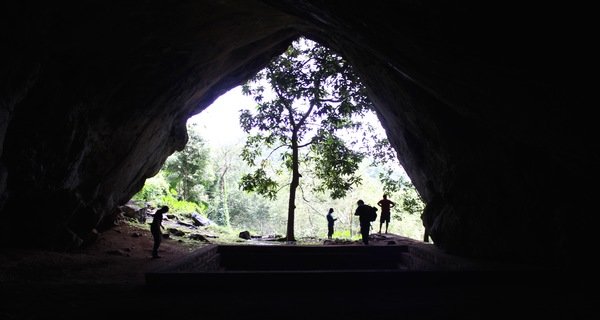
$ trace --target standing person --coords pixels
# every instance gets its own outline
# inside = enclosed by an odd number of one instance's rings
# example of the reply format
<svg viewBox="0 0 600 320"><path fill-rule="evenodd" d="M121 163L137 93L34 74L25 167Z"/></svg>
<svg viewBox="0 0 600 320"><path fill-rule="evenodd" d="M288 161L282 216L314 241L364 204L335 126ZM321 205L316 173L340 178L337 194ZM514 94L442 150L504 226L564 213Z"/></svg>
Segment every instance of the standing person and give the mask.
<svg viewBox="0 0 600 320"><path fill-rule="evenodd" d="M382 199L377 203L381 208L380 224L379 229L379 233L381 233L382 226L385 221L385 232L387 235L388 231L388 226L390 221L391 215L391 211L389 210L397 204L392 201L388 199L387 198L387 194L384 194Z"/></svg>
<svg viewBox="0 0 600 320"><path fill-rule="evenodd" d="M338 218L333 218L332 213L334 212L334 208L330 208L327 214L328 228L328 239L331 239L334 232L334 224L337 219Z"/></svg>
<svg viewBox="0 0 600 320"><path fill-rule="evenodd" d="M158 254L158 249L161 243L162 239L162 235L161 228L164 229L163 225L162 227L163 213L167 213L169 209L168 206L163 206L157 210L154 215L153 220L150 227L154 242L152 254L152 259L161 258Z"/></svg>
<svg viewBox="0 0 600 320"><path fill-rule="evenodd" d="M439 192L437 192L433 185L433 183L430 179L427 183L427 188L432 195L426 205L421 215L422 220L424 228L424 236L423 241L428 242L433 239L432 234L432 230L435 224L436 218L444 207L442 196Z"/></svg>
<svg viewBox="0 0 600 320"><path fill-rule="evenodd" d="M365 245L368 245L369 239L369 233L371 225L369 218L369 206L365 205L363 200L358 200L357 203L358 206L355 211L355 215L359 216L360 229L362 240Z"/></svg>

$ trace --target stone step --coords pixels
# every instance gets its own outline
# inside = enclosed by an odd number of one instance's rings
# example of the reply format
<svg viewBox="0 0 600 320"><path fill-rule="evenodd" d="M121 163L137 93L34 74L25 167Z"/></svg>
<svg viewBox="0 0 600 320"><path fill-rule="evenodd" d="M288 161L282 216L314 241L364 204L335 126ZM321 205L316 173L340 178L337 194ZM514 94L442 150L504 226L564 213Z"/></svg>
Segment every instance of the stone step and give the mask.
<svg viewBox="0 0 600 320"><path fill-rule="evenodd" d="M341 246L299 247L219 246L220 266L226 270L283 270L287 271L294 270L332 270L397 269L402 265L402 257L407 248L400 246L386 247Z"/></svg>

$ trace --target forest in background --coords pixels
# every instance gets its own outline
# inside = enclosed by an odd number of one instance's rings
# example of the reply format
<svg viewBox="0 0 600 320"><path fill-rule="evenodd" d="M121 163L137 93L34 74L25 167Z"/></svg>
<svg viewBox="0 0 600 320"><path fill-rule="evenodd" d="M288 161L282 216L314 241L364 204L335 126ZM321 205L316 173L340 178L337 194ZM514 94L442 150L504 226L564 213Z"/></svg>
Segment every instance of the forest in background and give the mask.
<svg viewBox="0 0 600 320"><path fill-rule="evenodd" d="M188 123L189 140L184 150L175 153L168 158L163 167L154 177L147 179L143 188L132 199L140 205L149 204L154 207L164 204L169 205L171 213L189 217L193 213L201 214L220 227L220 232L235 234L248 230L253 235L284 235L287 221L287 188L280 189L275 200L267 199L255 193L243 191L240 187L240 178L251 169L239 156L243 147L242 143L219 146L210 146L198 133L197 124ZM326 238L327 232L326 215L330 207L334 209L333 216L337 218L333 237L339 239L358 239L359 224L354 214L357 200L362 199L367 204L374 205L382 198L384 186L378 175L386 168L370 167L371 161L366 158L360 165L359 173L363 178L362 184L350 191L343 199L332 199L324 194L314 193L307 190L301 190L297 203L296 226L296 235L300 238ZM401 184L398 191L389 194L388 198L398 204L392 211L392 217L388 232L419 240L423 238L423 228L420 216L424 207L419 195L400 165L396 164L394 173ZM372 232L378 232L379 222L375 221ZM311 176L302 177L310 183Z"/></svg>
<svg viewBox="0 0 600 320"><path fill-rule="evenodd" d="M210 143L201 136L198 121L188 121L188 141L184 150L175 153L168 158L159 173L146 181L144 187L133 199L143 205L159 206L165 204L171 208L170 212L188 217L194 214L204 215L220 228L222 232L235 234L241 231L249 231L254 235L286 236L287 240L295 240L294 234L301 238L323 238L327 233L326 215L330 207L336 220L334 238L353 239L358 237L359 224L354 213L359 199L374 207L384 194L397 205L392 209L392 217L388 232L415 239L423 239L423 227L420 218L424 205L390 145L380 124L374 112L374 106L367 96L366 89L345 59L329 49L309 40L300 38L241 87L243 94L252 97L244 108L239 109L239 119L226 119L236 122L244 133L244 142L228 143ZM372 223L374 232L379 232L379 220ZM206 119L221 124L226 121ZM218 140L229 133L222 132Z"/></svg>

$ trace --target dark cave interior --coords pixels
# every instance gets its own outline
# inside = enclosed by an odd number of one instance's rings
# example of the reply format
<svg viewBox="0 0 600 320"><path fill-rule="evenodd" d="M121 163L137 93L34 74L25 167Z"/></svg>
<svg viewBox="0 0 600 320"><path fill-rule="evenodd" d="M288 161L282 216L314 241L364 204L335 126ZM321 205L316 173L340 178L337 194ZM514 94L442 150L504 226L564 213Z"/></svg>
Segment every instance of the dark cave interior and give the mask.
<svg viewBox="0 0 600 320"><path fill-rule="evenodd" d="M595 118L584 93L583 73L592 67L590 11L562 4L533 4L513 3L381 1L228 1L147 1L142 4L107 1L32 4L26 1L5 1L1 6L3 52L0 62L2 73L0 113L0 245L69 249L86 242L92 231L111 221L115 208L136 193L174 151L183 149L187 140L185 121L205 108L217 97L252 76L296 38L302 35L333 48L351 62L367 87L377 113L401 163L427 204L433 239L440 250L460 256L579 270L591 267L584 261L593 251L598 216L589 204L598 174L598 143L594 136ZM14 225L31 221L31 238L18 237Z"/></svg>

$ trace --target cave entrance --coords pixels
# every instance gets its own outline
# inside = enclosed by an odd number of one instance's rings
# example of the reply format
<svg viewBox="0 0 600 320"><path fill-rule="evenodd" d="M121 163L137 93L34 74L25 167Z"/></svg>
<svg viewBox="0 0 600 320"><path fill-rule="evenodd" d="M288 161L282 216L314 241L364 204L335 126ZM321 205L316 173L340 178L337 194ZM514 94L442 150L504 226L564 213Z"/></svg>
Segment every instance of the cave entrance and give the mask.
<svg viewBox="0 0 600 320"><path fill-rule="evenodd" d="M248 231L251 237L274 239L285 237L286 231L290 175L282 174L290 155L277 151L278 145L274 144L263 150L251 150L247 148L249 137L258 131L246 132L243 128L242 113L256 111L261 102L277 98L277 93L269 83L269 77L285 77L284 71L280 65L259 71L263 78L257 76L244 85L233 88L217 99L200 113L188 119L188 142L185 149L170 156L159 174L147 180L144 188L133 199L158 206L158 202L166 203L172 208L171 215L178 221L188 221L203 229L206 234L228 241L238 241L241 232ZM393 161L375 162L372 154L366 152L366 156L356 166L356 171L361 180L341 197L334 198L326 193L312 192L311 188L318 184L319 176L314 169L307 166L300 167L303 183L299 186L295 211L294 228L297 238L309 243L318 243L328 236L326 214L329 208L333 208L336 221L332 240L358 240L360 236L358 222L354 213L358 198L375 207L384 192L397 204L393 210L387 232L415 239L422 240L423 230L420 215L423 205L417 192L393 152ZM267 157L253 159L255 163L268 164L262 166L260 170L271 170L276 176L273 180L277 185L275 192L266 196L244 191L240 186L245 176L257 167L247 161L250 151ZM365 137L375 140L380 138L387 139L385 132L373 110L367 110L353 117L355 123L365 126ZM302 38L292 44L303 50L320 50L317 43ZM301 115L310 108L310 100L303 95L294 105ZM338 135L350 143L365 143L365 139L354 139L352 130L340 131ZM272 119L270 123L254 123L255 127L262 126L277 126L277 121ZM372 233L378 233L380 225L379 219L373 223ZM284 54L294 57L300 54L289 49ZM250 84L254 84L254 92L250 92ZM309 128L303 134L317 130ZM380 230L385 234L385 222ZM334 81L327 86L340 85ZM367 150L373 151L376 146L372 145ZM264 186L255 186L255 191ZM303 157L311 157L310 152Z"/></svg>

